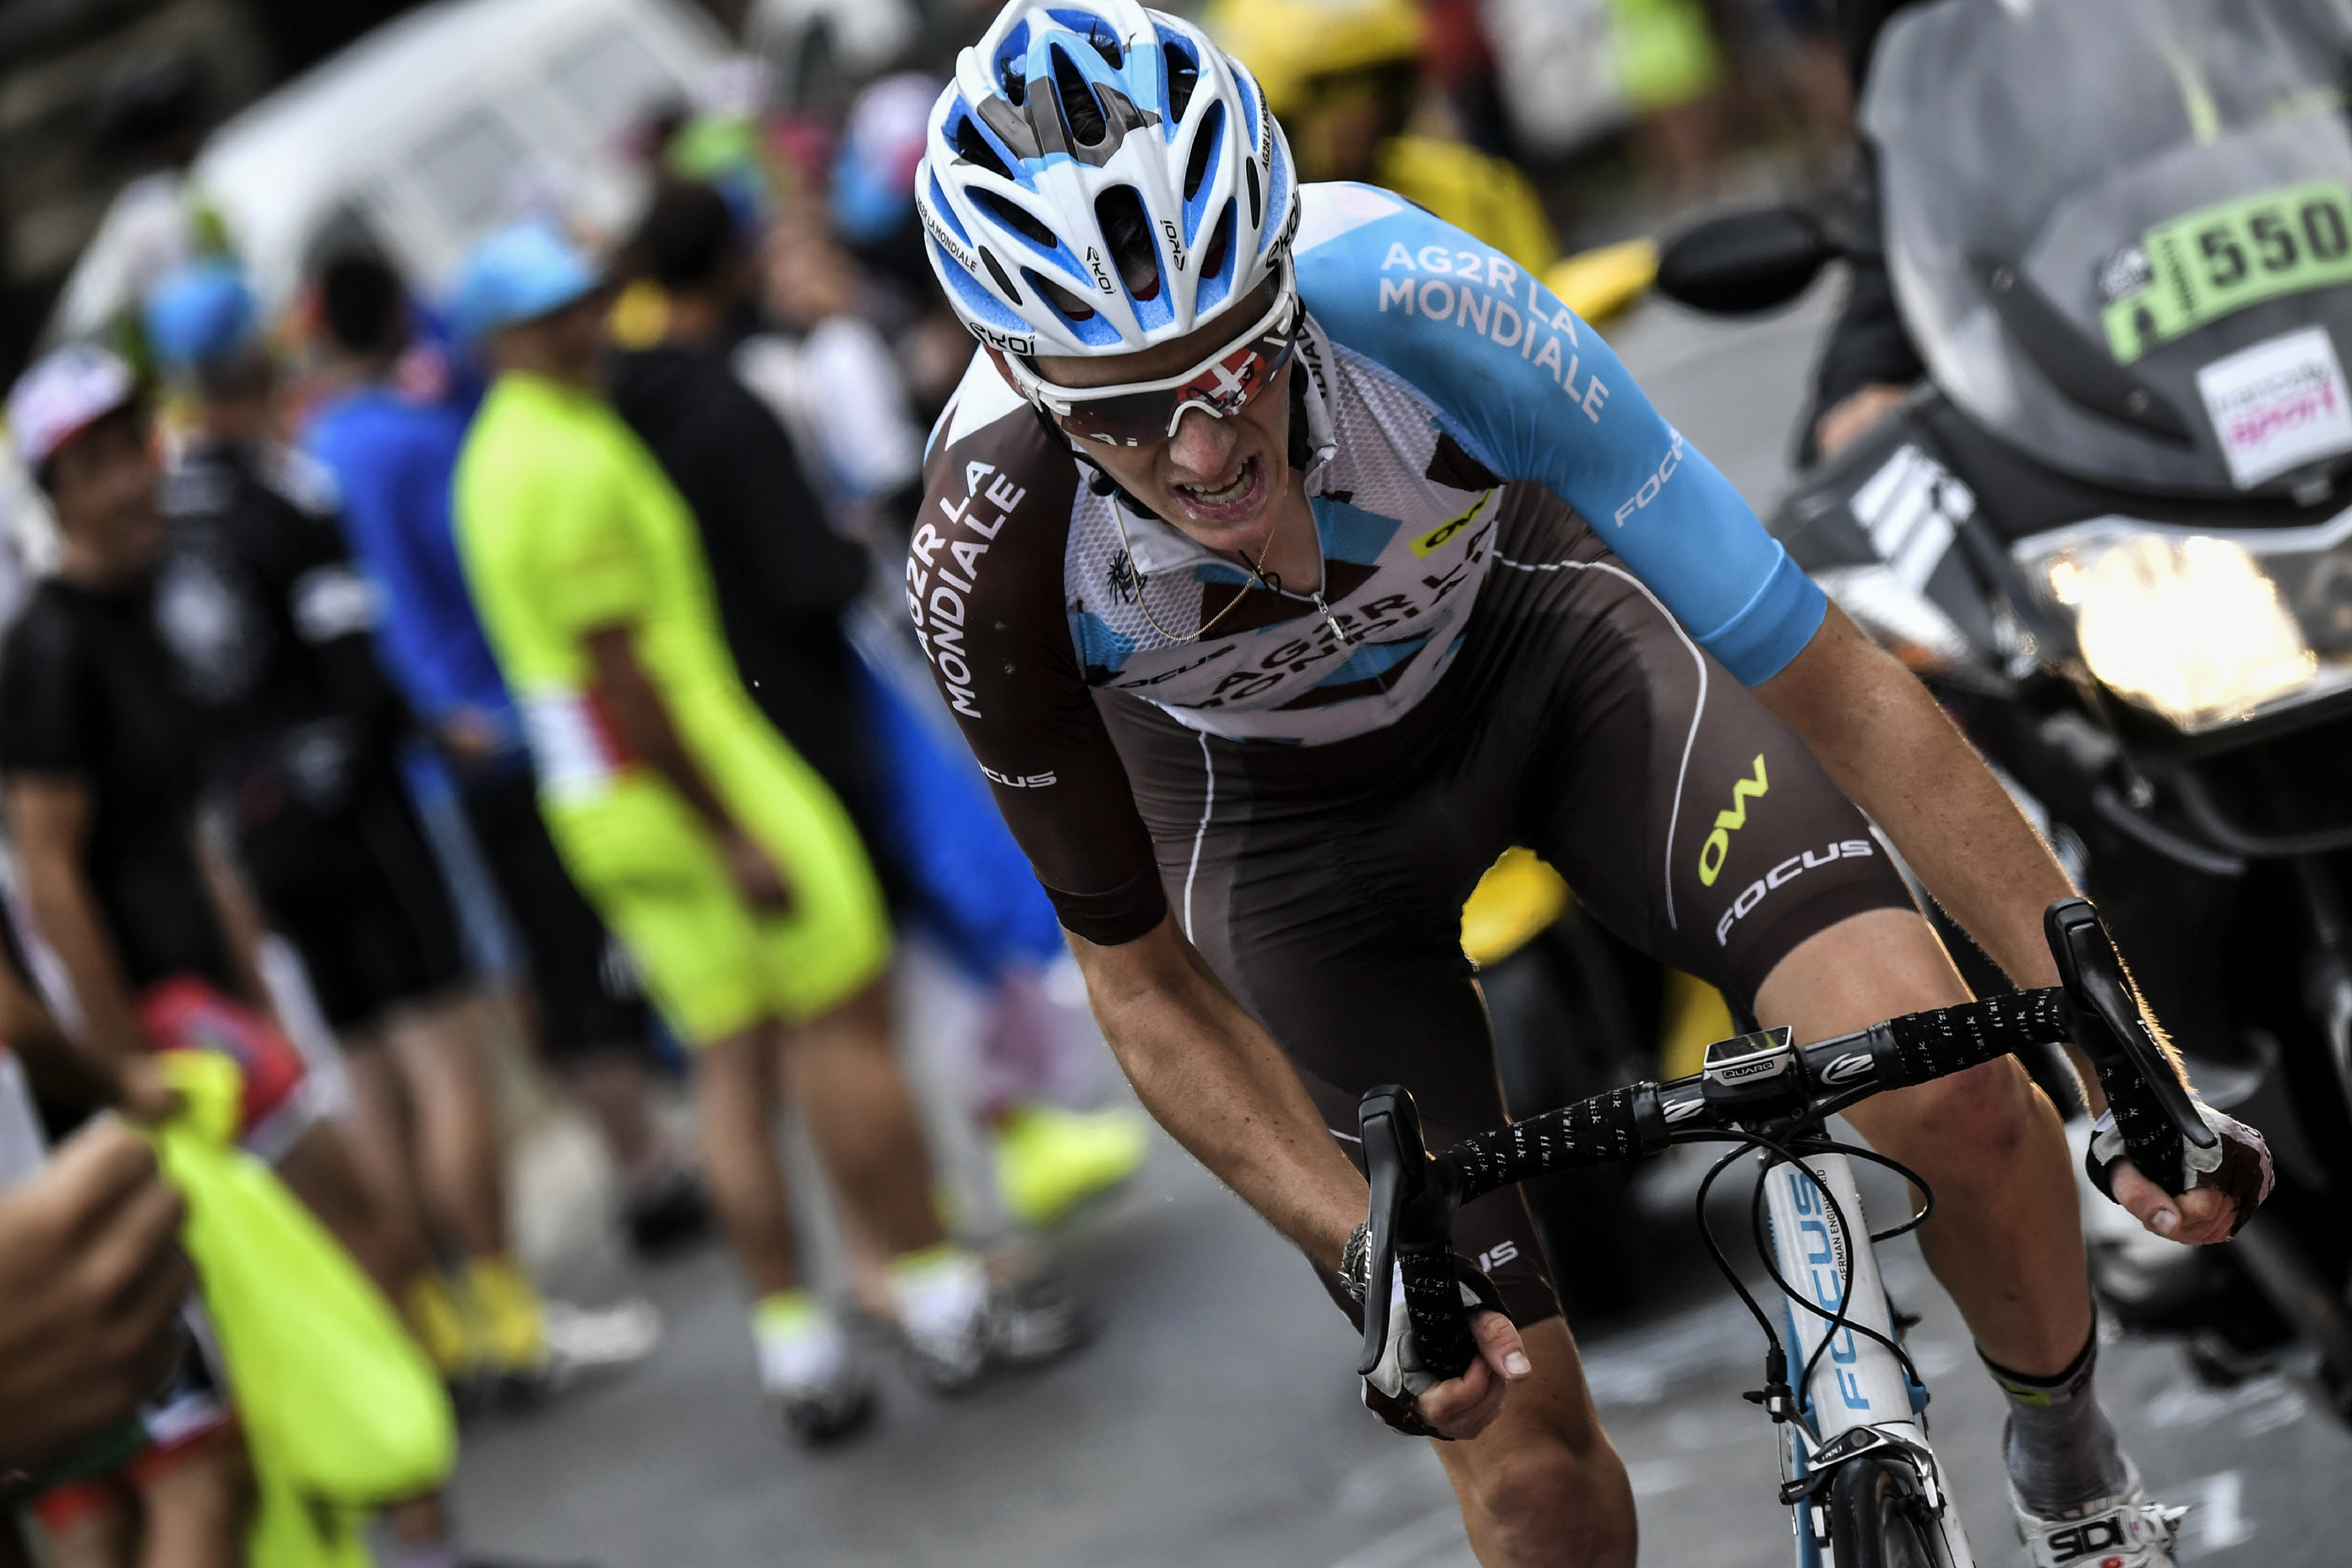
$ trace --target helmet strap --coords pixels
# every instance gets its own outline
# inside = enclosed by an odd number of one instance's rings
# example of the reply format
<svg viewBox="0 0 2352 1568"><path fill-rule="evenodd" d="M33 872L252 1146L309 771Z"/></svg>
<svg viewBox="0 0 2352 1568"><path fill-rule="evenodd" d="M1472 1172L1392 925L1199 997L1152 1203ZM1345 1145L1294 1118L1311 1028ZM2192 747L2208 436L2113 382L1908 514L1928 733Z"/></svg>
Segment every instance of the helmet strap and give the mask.
<svg viewBox="0 0 2352 1568"><path fill-rule="evenodd" d="M1158 514L1127 490L1084 449L1083 446L1063 431L1050 413L1034 401L1029 406L1051 442L1067 450L1086 472L1085 481L1089 491L1095 495L1109 497L1139 516L1158 518Z"/></svg>
<svg viewBox="0 0 2352 1568"><path fill-rule="evenodd" d="M1306 376L1294 353L1290 367L1289 405L1289 420L1286 443L1286 458L1289 468L1295 472L1305 474L1313 459L1314 454L1309 437L1306 391Z"/></svg>

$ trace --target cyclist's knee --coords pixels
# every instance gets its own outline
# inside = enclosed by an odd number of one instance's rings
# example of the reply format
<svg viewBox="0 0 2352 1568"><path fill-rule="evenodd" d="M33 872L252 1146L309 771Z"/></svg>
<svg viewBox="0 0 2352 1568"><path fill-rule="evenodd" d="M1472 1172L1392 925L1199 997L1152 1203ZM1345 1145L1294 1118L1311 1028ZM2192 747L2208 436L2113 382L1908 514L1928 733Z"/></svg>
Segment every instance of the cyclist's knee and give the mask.
<svg viewBox="0 0 2352 1568"><path fill-rule="evenodd" d="M1478 1455L1457 1471L1456 1483L1465 1518L1483 1562L1517 1568L1632 1568L1636 1536L1633 1501L1622 1461L1595 1426L1590 1441L1580 1444L1565 1433L1538 1431L1482 1438L1478 1447L1500 1440L1507 1446Z"/></svg>
<svg viewBox="0 0 2352 1568"><path fill-rule="evenodd" d="M1519 1568L1631 1568L1636 1537L1633 1497L1623 1467L1593 1411L1565 1322L1555 1317L1522 1330L1537 1370L1534 1376L1514 1386L1498 1423L1475 1442L1438 1446L1483 1561Z"/></svg>
<svg viewBox="0 0 2352 1568"><path fill-rule="evenodd" d="M1894 1143L1908 1150L1896 1156L1910 1163L1925 1158L1940 1166L1991 1170L2008 1167L2034 1139L2038 1122L2051 1114L2021 1067L2012 1058L2002 1058L1961 1073L1878 1098L1854 1119L1874 1143Z"/></svg>

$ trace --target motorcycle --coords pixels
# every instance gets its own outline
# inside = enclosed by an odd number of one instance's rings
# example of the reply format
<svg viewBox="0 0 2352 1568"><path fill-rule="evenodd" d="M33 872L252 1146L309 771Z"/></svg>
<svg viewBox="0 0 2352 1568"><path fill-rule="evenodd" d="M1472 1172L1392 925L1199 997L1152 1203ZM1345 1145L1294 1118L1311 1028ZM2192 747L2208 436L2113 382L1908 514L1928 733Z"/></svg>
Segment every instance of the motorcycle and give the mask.
<svg viewBox="0 0 2352 1568"><path fill-rule="evenodd" d="M1997 770L2112 928L2153 1014L2168 1026L2203 1095L2268 1133L2280 1174L2278 1194L2231 1245L2192 1251L2153 1242L2103 1203L2089 1203L2095 1283L2127 1324L2189 1331L2192 1361L2216 1381L2278 1363L2281 1347L2301 1341L2338 1413L2352 1417L2352 131L2345 109L2352 22L2342 8L2290 0L1940 0L1902 11L1880 37L1861 112L1884 202L1874 234L1793 205L1744 209L1700 221L1664 247L1659 289L1702 311L1749 313L1793 300L1835 258L1881 243L1903 321L1930 374L1895 411L1803 477L1768 526L1854 621L1920 674ZM1964 973L1998 990L2009 984L1948 929ZM2044 1081L2071 1099L2071 1082L2042 1063Z"/></svg>

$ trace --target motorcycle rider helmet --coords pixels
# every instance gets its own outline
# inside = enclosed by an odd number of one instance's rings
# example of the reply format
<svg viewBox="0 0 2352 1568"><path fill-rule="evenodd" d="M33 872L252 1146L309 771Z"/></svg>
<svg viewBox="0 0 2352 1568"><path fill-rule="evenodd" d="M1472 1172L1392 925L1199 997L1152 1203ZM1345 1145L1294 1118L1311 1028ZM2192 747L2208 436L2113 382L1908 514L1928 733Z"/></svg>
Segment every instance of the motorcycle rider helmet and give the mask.
<svg viewBox="0 0 2352 1568"><path fill-rule="evenodd" d="M978 43L961 51L954 79L935 104L915 192L930 262L961 322L1002 355L1017 389L1036 403L1039 383L1027 356L1125 354L1180 338L1275 278L1284 298L1295 294L1286 258L1300 205L1289 148L1255 79L1190 23L1127 0L1012 0Z"/></svg>
<svg viewBox="0 0 2352 1568"><path fill-rule="evenodd" d="M1202 16L1202 23L1216 41L1250 69L1277 118L1292 116L1309 106L1317 84L1326 79L1388 68L1409 69L1418 61L1425 26L1421 10L1410 0L1213 0Z"/></svg>

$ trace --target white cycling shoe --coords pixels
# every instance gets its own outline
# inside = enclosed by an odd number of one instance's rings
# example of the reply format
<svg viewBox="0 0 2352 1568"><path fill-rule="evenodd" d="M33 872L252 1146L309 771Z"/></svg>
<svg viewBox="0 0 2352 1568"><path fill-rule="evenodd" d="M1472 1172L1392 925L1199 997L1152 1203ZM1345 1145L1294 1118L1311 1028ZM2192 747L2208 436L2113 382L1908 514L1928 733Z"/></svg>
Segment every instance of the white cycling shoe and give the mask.
<svg viewBox="0 0 2352 1568"><path fill-rule="evenodd" d="M2174 1552L2181 1523L2189 1510L2186 1506L2168 1506L2148 1501L2136 1467L2126 1459L2130 1482L2122 1495L2099 1500L2062 1519L2047 1519L2029 1511L2011 1488L2011 1500L2021 1542L2032 1568L2178 1568Z"/></svg>

